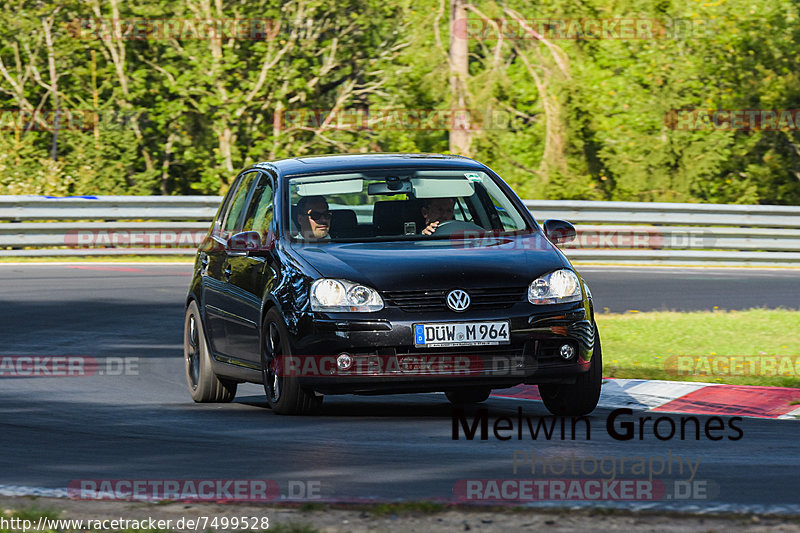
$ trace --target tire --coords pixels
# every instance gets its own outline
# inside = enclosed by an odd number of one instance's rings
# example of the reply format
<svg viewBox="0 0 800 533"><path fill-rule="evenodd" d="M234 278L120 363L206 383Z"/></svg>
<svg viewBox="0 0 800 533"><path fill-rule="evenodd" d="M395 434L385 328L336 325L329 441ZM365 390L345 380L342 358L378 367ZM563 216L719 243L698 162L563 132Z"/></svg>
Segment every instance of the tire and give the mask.
<svg viewBox="0 0 800 533"><path fill-rule="evenodd" d="M268 403L271 409L277 414L292 415L300 415L313 414L320 409L323 397L315 395L313 391L306 391L299 386L298 378L293 376L278 376L275 371L275 362L277 358L291 355L291 348L288 331L280 314L277 309L273 308L267 312L262 329L261 355L262 369L262 378Z"/></svg>
<svg viewBox="0 0 800 533"><path fill-rule="evenodd" d="M461 390L447 391L446 396L451 403L455 405L461 405L479 403L483 402L488 399L488 398L491 393L491 389L485 388L469 390Z"/></svg>
<svg viewBox="0 0 800 533"><path fill-rule="evenodd" d="M546 407L552 414L560 416L582 416L591 413L596 407L598 403L602 384L602 352L599 334L595 323L595 342L589 371L579 375L574 384L539 384L538 388L543 401Z"/></svg>
<svg viewBox="0 0 800 533"><path fill-rule="evenodd" d="M184 346L184 354L185 370L188 388L193 400L199 403L220 403L231 402L235 396L238 384L234 381L219 379L213 371L210 354L204 333L204 330L198 307L195 301L191 301L187 309L185 319Z"/></svg>

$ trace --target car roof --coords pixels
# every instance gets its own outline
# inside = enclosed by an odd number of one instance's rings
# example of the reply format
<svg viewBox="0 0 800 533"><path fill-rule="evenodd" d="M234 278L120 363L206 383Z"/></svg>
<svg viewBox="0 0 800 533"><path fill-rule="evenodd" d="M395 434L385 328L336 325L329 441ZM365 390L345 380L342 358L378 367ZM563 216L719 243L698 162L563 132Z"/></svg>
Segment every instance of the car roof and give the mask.
<svg viewBox="0 0 800 533"><path fill-rule="evenodd" d="M332 171L398 168L471 168L483 170L485 166L474 160L458 155L452 155L417 153L371 153L367 154L344 154L313 156L305 156L269 162L258 163L253 167L271 168L277 171L280 176L287 176Z"/></svg>

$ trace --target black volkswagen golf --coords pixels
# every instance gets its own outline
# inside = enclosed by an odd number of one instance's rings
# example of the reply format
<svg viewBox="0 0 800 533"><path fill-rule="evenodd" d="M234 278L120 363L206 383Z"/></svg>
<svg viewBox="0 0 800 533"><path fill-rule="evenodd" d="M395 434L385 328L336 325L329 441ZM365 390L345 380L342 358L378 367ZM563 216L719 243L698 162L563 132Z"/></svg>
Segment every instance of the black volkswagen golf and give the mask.
<svg viewBox="0 0 800 533"><path fill-rule="evenodd" d="M198 253L186 304L184 347L187 384L195 402L225 402L233 400L239 382L263 383L270 408L281 414L305 414L319 410L325 395L442 392L455 404L486 401L493 389L536 383L546 406L553 414L580 415L591 412L597 404L602 380L601 349L589 287L555 245L575 238L575 228L565 221L546 220L541 229L515 193L490 168L465 157L425 154L361 154L294 158L257 164L241 173L230 188Z"/></svg>

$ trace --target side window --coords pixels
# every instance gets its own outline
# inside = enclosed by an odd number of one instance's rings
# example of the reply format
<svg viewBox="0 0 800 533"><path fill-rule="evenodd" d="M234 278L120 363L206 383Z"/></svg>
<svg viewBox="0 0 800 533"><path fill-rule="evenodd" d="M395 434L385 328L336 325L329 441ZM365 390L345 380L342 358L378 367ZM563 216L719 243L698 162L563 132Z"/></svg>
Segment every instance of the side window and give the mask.
<svg viewBox="0 0 800 533"><path fill-rule="evenodd" d="M457 220L464 221L469 220L468 214L465 209L462 198L455 198L454 215L454 219Z"/></svg>
<svg viewBox="0 0 800 533"><path fill-rule="evenodd" d="M241 231L258 231L262 236L266 235L273 218L273 190L271 181L269 176L261 173L254 189L245 218L245 222Z"/></svg>
<svg viewBox="0 0 800 533"><path fill-rule="evenodd" d="M213 225L212 231L214 235L219 235L221 231L223 222L228 211L235 191L235 187L239 184L234 182L234 185L229 189L224 198Z"/></svg>
<svg viewBox="0 0 800 533"><path fill-rule="evenodd" d="M222 224L221 236L224 240L228 238L237 231L241 216L246 206L249 191L254 180L259 173L257 172L250 172L242 177L237 190L232 198L230 207Z"/></svg>

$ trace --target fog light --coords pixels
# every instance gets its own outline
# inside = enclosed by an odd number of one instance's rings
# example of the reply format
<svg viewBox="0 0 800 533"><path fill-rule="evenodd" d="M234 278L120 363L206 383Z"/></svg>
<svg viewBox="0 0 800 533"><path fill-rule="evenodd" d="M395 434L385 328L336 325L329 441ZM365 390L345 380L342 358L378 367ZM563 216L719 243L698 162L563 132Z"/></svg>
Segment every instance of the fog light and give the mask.
<svg viewBox="0 0 800 533"><path fill-rule="evenodd" d="M337 358L337 367L341 370L347 370L351 368L353 360L350 354L346 353L340 353Z"/></svg>
<svg viewBox="0 0 800 533"><path fill-rule="evenodd" d="M568 360L572 358L575 354L575 350L573 346L569 344L565 344L561 346L559 354L564 360Z"/></svg>

